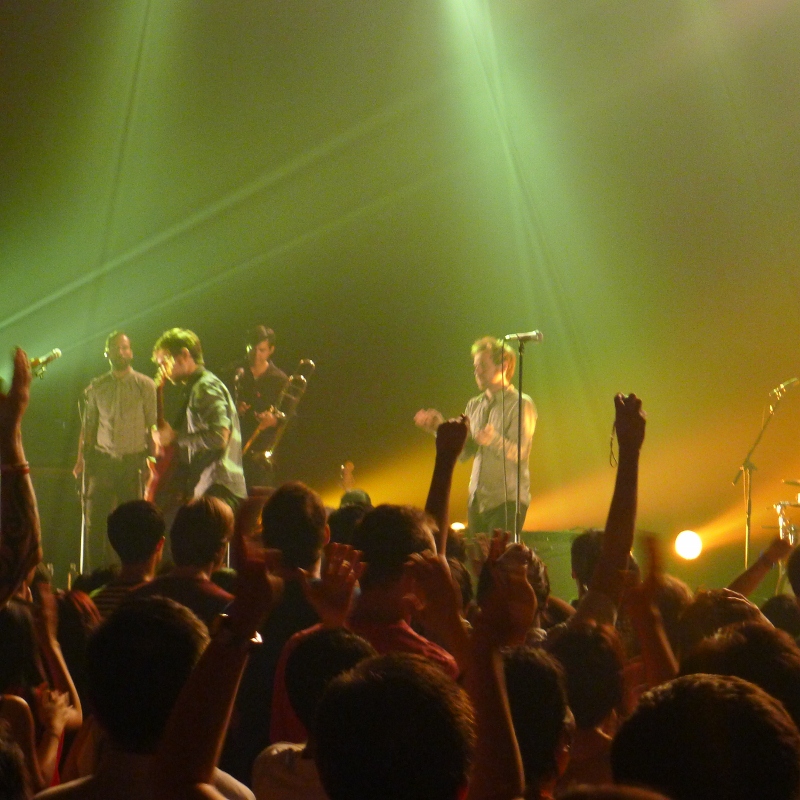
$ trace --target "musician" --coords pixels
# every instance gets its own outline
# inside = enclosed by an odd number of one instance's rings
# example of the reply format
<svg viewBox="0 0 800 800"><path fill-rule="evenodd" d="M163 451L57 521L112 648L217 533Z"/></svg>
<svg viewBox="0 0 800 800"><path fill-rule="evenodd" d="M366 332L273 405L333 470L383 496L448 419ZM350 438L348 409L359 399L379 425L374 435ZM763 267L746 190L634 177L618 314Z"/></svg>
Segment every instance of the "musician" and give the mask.
<svg viewBox="0 0 800 800"><path fill-rule="evenodd" d="M85 404L77 460L73 470L75 478L84 473L85 571L107 564L112 557L107 538L106 518L119 504L142 497L146 458L155 450L150 431L156 422L156 391L153 379L131 369L133 355L129 337L122 331L114 331L106 338L104 354L110 365L109 372L93 380L85 390Z"/></svg>
<svg viewBox="0 0 800 800"><path fill-rule="evenodd" d="M187 497L214 496L235 507L246 494L241 462L241 435L238 417L229 391L221 380L205 368L200 340L195 333L187 329L173 328L163 333L154 345L153 358L166 378L172 383L185 385L186 391L186 407L174 427L165 420L160 420L153 436L161 448L176 446L183 492Z"/></svg>
<svg viewBox="0 0 800 800"><path fill-rule="evenodd" d="M511 383L516 365L516 354L498 338L484 337L473 343L472 352L475 379L480 393L469 401L464 412L469 419L470 432L461 455L462 460L474 457L469 487L469 526L471 533L490 532L495 528L513 529L516 510L518 434L518 392ZM522 428L520 514L523 521L530 502L530 475L528 462L536 420L536 409L530 397L523 394L522 401L523 424ZM436 409L423 409L416 413L414 421L420 427L434 434L445 418Z"/></svg>
<svg viewBox="0 0 800 800"><path fill-rule="evenodd" d="M255 436L243 458L243 467L248 490L255 486L269 486L272 482L272 470L263 456L264 452L271 451L274 442L278 419L272 411L288 381L287 375L270 361L275 350L275 334L273 330L262 325L257 325L248 333L247 346L247 362L236 370L234 381L234 391L244 444Z"/></svg>

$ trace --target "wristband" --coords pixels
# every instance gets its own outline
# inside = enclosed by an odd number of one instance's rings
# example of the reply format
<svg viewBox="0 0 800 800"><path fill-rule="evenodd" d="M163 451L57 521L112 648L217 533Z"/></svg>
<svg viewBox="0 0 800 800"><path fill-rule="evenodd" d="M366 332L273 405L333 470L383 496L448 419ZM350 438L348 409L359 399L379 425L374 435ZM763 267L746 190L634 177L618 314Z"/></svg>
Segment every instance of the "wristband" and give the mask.
<svg viewBox="0 0 800 800"><path fill-rule="evenodd" d="M15 473L25 475L30 473L30 467L29 462L25 461L14 464L0 464L0 475L12 474Z"/></svg>

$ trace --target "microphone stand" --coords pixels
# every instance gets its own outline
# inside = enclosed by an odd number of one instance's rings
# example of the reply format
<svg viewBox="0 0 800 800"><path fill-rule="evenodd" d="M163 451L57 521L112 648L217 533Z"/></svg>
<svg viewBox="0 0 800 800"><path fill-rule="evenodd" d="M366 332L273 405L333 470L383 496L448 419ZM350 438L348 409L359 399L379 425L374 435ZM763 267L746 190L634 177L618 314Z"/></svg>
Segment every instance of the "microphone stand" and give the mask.
<svg viewBox="0 0 800 800"><path fill-rule="evenodd" d="M745 568L748 568L751 538L752 498L752 472L758 468L750 459L760 442L766 429L773 417L783 397L785 390L774 390L775 399L768 407L768 412L753 444L749 450L738 470L732 484L736 485L740 477L743 477L743 486L746 512L745 521L745 543L744 560Z"/></svg>

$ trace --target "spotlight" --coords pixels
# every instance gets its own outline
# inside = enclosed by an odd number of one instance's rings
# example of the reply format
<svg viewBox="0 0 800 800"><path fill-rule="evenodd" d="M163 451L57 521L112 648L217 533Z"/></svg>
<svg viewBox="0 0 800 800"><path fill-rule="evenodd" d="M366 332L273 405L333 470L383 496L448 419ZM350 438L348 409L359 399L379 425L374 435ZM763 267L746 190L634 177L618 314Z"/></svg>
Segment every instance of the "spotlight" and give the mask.
<svg viewBox="0 0 800 800"><path fill-rule="evenodd" d="M700 555L703 545L700 536L695 532L691 530L684 530L676 536L675 545L675 550L679 556L687 560L691 560L695 559Z"/></svg>
<svg viewBox="0 0 800 800"><path fill-rule="evenodd" d="M454 522L450 525L450 529L455 532L460 532L466 530L466 525L461 522Z"/></svg>

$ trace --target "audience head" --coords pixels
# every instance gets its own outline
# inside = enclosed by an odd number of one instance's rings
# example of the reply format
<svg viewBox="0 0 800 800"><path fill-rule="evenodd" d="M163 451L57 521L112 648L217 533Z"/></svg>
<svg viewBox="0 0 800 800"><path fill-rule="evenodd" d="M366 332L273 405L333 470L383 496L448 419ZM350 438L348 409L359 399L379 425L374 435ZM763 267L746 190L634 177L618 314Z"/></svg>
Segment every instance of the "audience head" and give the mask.
<svg viewBox="0 0 800 800"><path fill-rule="evenodd" d="M325 508L319 495L301 482L291 482L281 485L269 498L262 509L262 540L265 547L281 550L283 565L290 568L312 569L316 564L329 537Z"/></svg>
<svg viewBox="0 0 800 800"><path fill-rule="evenodd" d="M430 520L424 512L411 506L382 504L367 513L355 529L353 537L353 547L362 551L362 560L368 565L360 581L362 589L367 590L374 587L391 585L402 577L404 566L412 554L430 550L435 552L436 548Z"/></svg>
<svg viewBox="0 0 800 800"><path fill-rule="evenodd" d="M144 500L134 500L120 504L109 516L107 526L109 540L123 565L141 564L151 558L164 541L165 525L163 515L154 504Z"/></svg>
<svg viewBox="0 0 800 800"><path fill-rule="evenodd" d="M602 548L603 531L596 529L588 529L574 538L571 545L571 564L573 577L580 587L588 587Z"/></svg>
<svg viewBox="0 0 800 800"><path fill-rule="evenodd" d="M352 668L365 659L377 655L374 649L366 640L343 628L321 628L300 641L290 654L286 663L285 680L288 699L296 715L307 731L312 732L315 714L324 690L334 678Z"/></svg>
<svg viewBox="0 0 800 800"><path fill-rule="evenodd" d="M332 511L328 517L328 523L330 530L330 541L342 544L352 544L353 534L356 526L367 512L369 507L358 504L351 504Z"/></svg>
<svg viewBox="0 0 800 800"><path fill-rule="evenodd" d="M611 626L588 623L571 625L552 640L548 646L549 651L560 663L564 670L570 707L574 715L577 728L587 730L598 726L620 707L623 699L623 669L625 658L622 643L618 633Z"/></svg>
<svg viewBox="0 0 800 800"><path fill-rule="evenodd" d="M726 589L699 590L689 605L685 608L678 621L677 645L676 654L680 657L690 652L704 638L712 635L728 625L743 622L763 622L764 618L758 608L741 595Z"/></svg>
<svg viewBox="0 0 800 800"><path fill-rule="evenodd" d="M219 498L204 496L191 500L179 508L170 530L172 553L176 566L206 567L210 565L217 566L221 561L227 544L233 533L234 517L231 508Z"/></svg>
<svg viewBox="0 0 800 800"><path fill-rule="evenodd" d="M166 598L154 597L133 600L122 605L98 627L88 644L86 656L90 702L98 720L116 745L125 752L148 753L154 750L177 697L208 641L208 633L204 624L187 608Z"/></svg>
<svg viewBox="0 0 800 800"><path fill-rule="evenodd" d="M620 728L612 744L611 761L614 778L617 783L645 786L662 792L675 800L796 800L800 791L800 733L780 703L759 688L739 678L700 674L681 677L643 695L636 709Z"/></svg>
<svg viewBox="0 0 800 800"><path fill-rule="evenodd" d="M788 633L796 640L800 635L800 607L795 597L785 594L780 594L771 597L761 606L761 610L765 617L776 627Z"/></svg>
<svg viewBox="0 0 800 800"><path fill-rule="evenodd" d="M758 623L744 623L722 629L714 636L702 640L692 652L681 661L681 674L704 673L736 676L755 684L782 703L796 724L800 725L800 649L787 633L771 626Z"/></svg>
<svg viewBox="0 0 800 800"><path fill-rule="evenodd" d="M447 558L450 569L451 575L453 579L459 587L461 602L461 610L463 611L471 606L474 596L471 575L463 562L455 558Z"/></svg>
<svg viewBox="0 0 800 800"><path fill-rule="evenodd" d="M367 492L362 489L351 489L344 493L340 500L339 509L351 506L360 506L367 510L373 507L370 496Z"/></svg>
<svg viewBox="0 0 800 800"><path fill-rule="evenodd" d="M429 800L433 798L457 798L466 787L475 743L473 710L465 692L436 666L420 656L393 654L369 659L332 681L321 700L316 719L317 745L316 760L323 787L331 800L373 800L378 797L388 800Z"/></svg>
<svg viewBox="0 0 800 800"><path fill-rule="evenodd" d="M0 796L5 800L28 800L33 796L30 789L29 776L24 757L20 748L0 727Z"/></svg>
<svg viewBox="0 0 800 800"><path fill-rule="evenodd" d="M800 545L797 545L791 552L786 562L786 574L793 592L796 597L800 598Z"/></svg>
<svg viewBox="0 0 800 800"><path fill-rule="evenodd" d="M22 688L32 689L44 680L44 674L40 658L30 606L24 602L12 599L0 608L0 693L18 691Z"/></svg>
<svg viewBox="0 0 800 800"><path fill-rule="evenodd" d="M540 649L522 647L506 651L504 658L505 678L512 719L524 767L526 784L529 788L555 781L564 771L567 765L574 724L569 708L563 670L556 660Z"/></svg>
<svg viewBox="0 0 800 800"><path fill-rule="evenodd" d="M673 576L664 573L657 585L654 599L657 607L661 614L663 627L673 651L677 651L679 642L679 620L684 611L692 603L693 593L686 583Z"/></svg>

